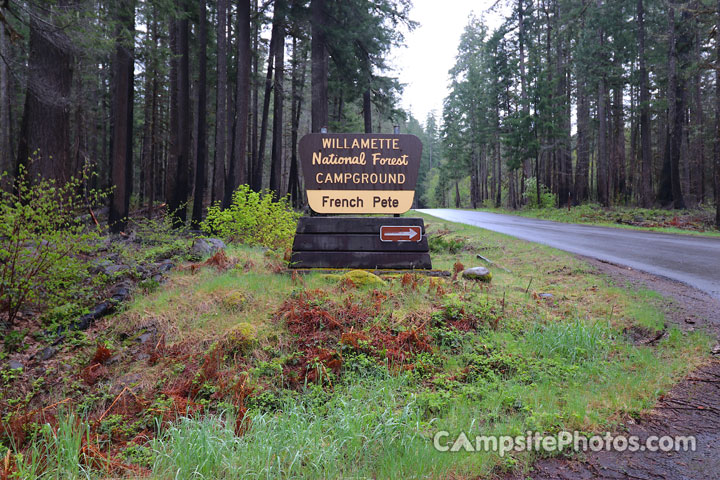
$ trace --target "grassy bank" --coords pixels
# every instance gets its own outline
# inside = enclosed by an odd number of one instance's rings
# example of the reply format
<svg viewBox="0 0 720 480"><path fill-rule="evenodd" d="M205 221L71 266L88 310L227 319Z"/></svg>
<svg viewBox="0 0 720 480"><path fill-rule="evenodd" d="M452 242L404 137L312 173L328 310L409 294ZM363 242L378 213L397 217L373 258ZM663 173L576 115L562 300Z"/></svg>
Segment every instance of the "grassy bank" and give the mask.
<svg viewBox="0 0 720 480"><path fill-rule="evenodd" d="M479 210L488 212L517 215L527 217L569 223L589 224L667 233L688 234L711 236L720 236L720 232L715 225L715 209L707 206L701 207L691 210L675 210L647 209L631 207L620 207L604 208L596 204L589 204L567 208L544 207L540 208L523 208L516 210L505 208L484 208Z"/></svg>
<svg viewBox="0 0 720 480"><path fill-rule="evenodd" d="M529 467L535 454L515 453L502 457L492 452L440 452L433 448L434 433L522 435L528 430L550 433L568 429L590 433L620 428L622 420L646 409L678 379L706 360L710 339L701 333L686 334L673 328L652 348L641 343L666 327L653 292L629 290L595 274L587 264L555 250L471 227L426 217L434 267L452 271L481 264L478 253L493 261L491 284L458 278L436 279L410 274L382 278L284 274L282 260L257 248L233 247L204 263L186 264L174 272L166 283L139 293L123 312L106 319L64 351L54 370L46 371L43 392L21 409L4 412L6 468L19 478L100 478L104 476L167 478L478 478ZM23 389L3 370L5 398L23 395Z"/></svg>

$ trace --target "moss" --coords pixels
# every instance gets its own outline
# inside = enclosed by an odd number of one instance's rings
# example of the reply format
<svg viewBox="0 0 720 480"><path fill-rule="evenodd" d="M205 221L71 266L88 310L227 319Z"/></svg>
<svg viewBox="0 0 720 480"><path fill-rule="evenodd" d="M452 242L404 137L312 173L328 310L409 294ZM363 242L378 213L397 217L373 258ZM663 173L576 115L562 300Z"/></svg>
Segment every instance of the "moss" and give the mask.
<svg viewBox="0 0 720 480"><path fill-rule="evenodd" d="M448 285L449 281L445 278L439 277L429 277L428 280L428 286L433 288L437 288L439 286L444 286Z"/></svg>
<svg viewBox="0 0 720 480"><path fill-rule="evenodd" d="M223 306L227 309L233 311L242 311L248 302L247 296L243 293L239 291L232 291L223 297L222 302Z"/></svg>
<svg viewBox="0 0 720 480"><path fill-rule="evenodd" d="M473 269L468 269L462 273L463 277L467 279L485 282L490 282L492 279L492 273L488 270L477 271Z"/></svg>
<svg viewBox="0 0 720 480"><path fill-rule="evenodd" d="M226 339L229 349L235 351L242 353L246 353L253 349L257 344L257 332L255 327L249 323L241 322L229 330L226 335Z"/></svg>
<svg viewBox="0 0 720 480"><path fill-rule="evenodd" d="M322 274L321 273L320 278L326 279L324 280L338 281L342 280L343 276L344 275L336 274Z"/></svg>
<svg viewBox="0 0 720 480"><path fill-rule="evenodd" d="M356 286L361 287L367 286L378 287L386 286L386 282L376 275L367 271L363 270L353 270L346 273L341 278L352 281Z"/></svg>

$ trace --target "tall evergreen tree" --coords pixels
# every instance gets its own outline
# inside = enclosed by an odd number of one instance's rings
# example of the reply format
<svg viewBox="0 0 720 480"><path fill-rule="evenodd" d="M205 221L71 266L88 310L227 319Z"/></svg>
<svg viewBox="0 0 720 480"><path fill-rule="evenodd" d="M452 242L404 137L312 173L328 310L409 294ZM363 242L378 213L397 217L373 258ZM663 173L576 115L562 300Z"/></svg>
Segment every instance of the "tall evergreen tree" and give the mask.
<svg viewBox="0 0 720 480"><path fill-rule="evenodd" d="M111 180L114 188L111 194L109 215L108 219L111 231L118 232L125 229L128 214L133 181L133 127L134 83L134 23L135 9L134 0L123 0L117 3L117 20L116 49L113 61L113 101L111 129L112 133L111 142L111 157L110 162Z"/></svg>

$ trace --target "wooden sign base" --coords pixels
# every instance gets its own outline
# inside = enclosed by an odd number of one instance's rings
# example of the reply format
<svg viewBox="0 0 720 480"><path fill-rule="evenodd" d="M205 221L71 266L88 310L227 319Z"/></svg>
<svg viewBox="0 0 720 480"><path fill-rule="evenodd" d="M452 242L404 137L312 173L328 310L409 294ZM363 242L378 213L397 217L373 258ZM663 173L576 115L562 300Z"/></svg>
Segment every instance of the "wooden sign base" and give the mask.
<svg viewBox="0 0 720 480"><path fill-rule="evenodd" d="M381 217L304 217L299 220L289 268L297 269L320 268L394 269L402 270L411 269L432 269L427 238L423 218ZM381 227L411 227L407 236L394 235L399 241L388 241L381 239ZM418 242L413 233L418 226L423 234ZM392 229L396 233L402 230ZM414 239L409 241L404 238Z"/></svg>

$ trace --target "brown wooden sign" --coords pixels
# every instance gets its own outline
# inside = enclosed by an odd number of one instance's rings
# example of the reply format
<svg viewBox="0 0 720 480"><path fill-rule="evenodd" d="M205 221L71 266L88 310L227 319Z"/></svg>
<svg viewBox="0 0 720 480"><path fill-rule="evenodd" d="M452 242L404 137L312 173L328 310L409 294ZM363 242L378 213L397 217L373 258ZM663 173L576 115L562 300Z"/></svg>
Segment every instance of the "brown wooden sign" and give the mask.
<svg viewBox="0 0 720 480"><path fill-rule="evenodd" d="M392 217L304 217L299 220L289 268L301 269L316 268L359 268L382 269L432 269L427 237L422 218ZM382 241L383 235L393 241ZM402 236L405 241L399 241Z"/></svg>
<svg viewBox="0 0 720 480"><path fill-rule="evenodd" d="M422 238L422 228L419 226L380 226L380 239L384 242L420 242Z"/></svg>
<svg viewBox="0 0 720 480"><path fill-rule="evenodd" d="M317 213L349 214L368 213L398 214L408 211L412 207L422 151L422 143L416 136L403 134L308 134L299 141L299 149L309 206Z"/></svg>

